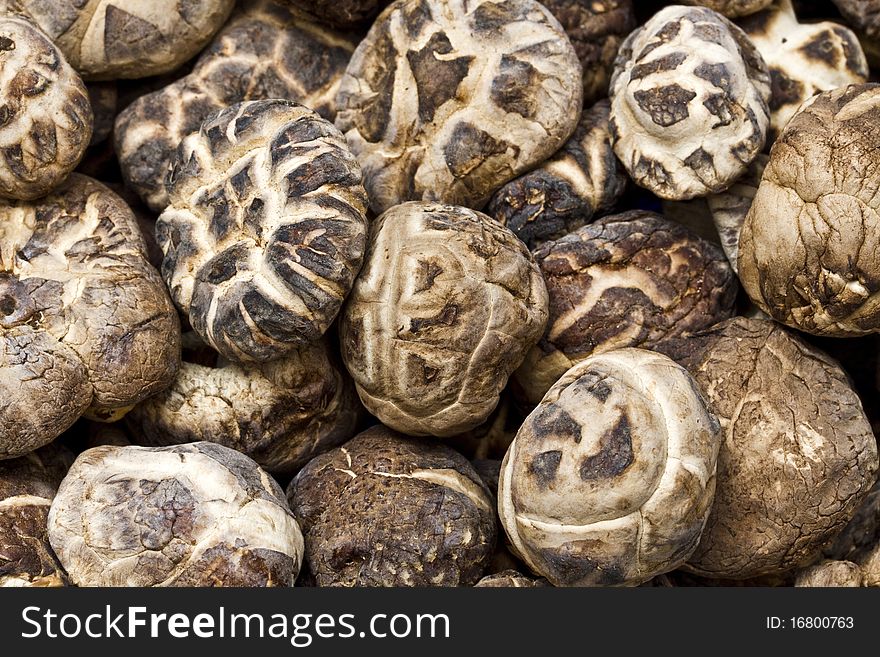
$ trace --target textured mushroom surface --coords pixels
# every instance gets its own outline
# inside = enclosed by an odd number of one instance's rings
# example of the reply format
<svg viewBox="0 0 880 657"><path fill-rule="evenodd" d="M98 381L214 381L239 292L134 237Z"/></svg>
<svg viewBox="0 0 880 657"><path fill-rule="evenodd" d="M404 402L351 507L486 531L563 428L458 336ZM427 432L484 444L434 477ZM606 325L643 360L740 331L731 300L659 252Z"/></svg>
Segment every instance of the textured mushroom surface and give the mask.
<svg viewBox="0 0 880 657"><path fill-rule="evenodd" d="M545 0L541 3L558 19L573 45L583 68L583 94L585 103L591 104L606 96L616 54L622 42L636 26L632 0Z"/></svg>
<svg viewBox="0 0 880 657"><path fill-rule="evenodd" d="M595 215L610 211L625 190L627 177L612 148L609 122L610 102L603 100L584 112L573 135L554 156L535 169L507 183L493 195L486 212L508 227L531 248L550 240L558 238L590 221Z"/></svg>
<svg viewBox="0 0 880 657"><path fill-rule="evenodd" d="M723 249L733 270L737 273L738 263L739 243L743 225L756 195L764 170L769 159L767 155L759 154L749 167L744 175L725 191L707 197L706 202Z"/></svg>
<svg viewBox="0 0 880 657"><path fill-rule="evenodd" d="M799 587L859 587L863 585L864 577L861 569L857 564L847 561L825 561L807 568L797 574L794 586Z"/></svg>
<svg viewBox="0 0 880 657"><path fill-rule="evenodd" d="M308 108L289 101L267 100L236 104L215 115L181 143L166 183L171 203L158 219L155 235L164 255L162 273L174 299L201 338L226 358L237 362L268 361L322 336L335 317L360 268L366 243L366 199L359 166L336 127Z"/></svg>
<svg viewBox="0 0 880 657"><path fill-rule="evenodd" d="M680 4L706 7L732 18L744 16L761 10L771 5L774 0L680 0Z"/></svg>
<svg viewBox="0 0 880 657"><path fill-rule="evenodd" d="M289 474L295 472L314 456L340 444L354 436L360 405L351 380L332 360L324 340L298 349L279 359L255 365L238 365L220 361L213 366L184 360L177 378L170 388L138 405L125 418L140 445L169 445L203 440L218 443L242 452L271 473Z"/></svg>
<svg viewBox="0 0 880 657"><path fill-rule="evenodd" d="M708 327L733 315L738 285L734 275L722 251L718 246L700 238L683 226L650 212L631 211L601 219L537 250L534 255L547 286L550 316L543 337L528 353L513 377L529 403L537 404L553 383L573 365L596 353L623 347L655 348L665 340Z"/></svg>
<svg viewBox="0 0 880 657"><path fill-rule="evenodd" d="M880 84L850 86L820 94L790 121L774 145L741 233L738 261L741 283L755 305L778 321L812 334L843 337L880 331L880 251L872 247L880 242L880 193L880 179L870 173L880 164L880 132L876 127L880 119Z"/></svg>
<svg viewBox="0 0 880 657"><path fill-rule="evenodd" d="M790 0L782 0L778 3L739 22L762 56L769 69L772 87L769 105L771 113L771 140L782 130L804 101L820 92L867 81L869 73L868 64L856 35L844 26L830 21L807 24L799 23Z"/></svg>
<svg viewBox="0 0 880 657"><path fill-rule="evenodd" d="M0 459L18 456L50 442L84 413L104 420L119 416L139 401L167 387L174 380L180 360L180 331L177 315L158 273L146 262L145 247L133 214L121 199L98 182L74 173L52 194L35 202L0 203L0 401Z"/></svg>
<svg viewBox="0 0 880 657"><path fill-rule="evenodd" d="M524 575L515 570L506 570L494 574L488 575L479 580L474 586L477 587L500 588L529 588L544 587L548 585L546 581L542 578L535 578Z"/></svg>
<svg viewBox="0 0 880 657"><path fill-rule="evenodd" d="M766 65L755 47L741 29L717 13L702 7L671 6L660 11L623 43L618 54L611 83L611 124L615 151L635 182L665 199L683 200L719 192L731 185L745 170L764 145L769 121L770 78Z"/></svg>
<svg viewBox="0 0 880 657"><path fill-rule="evenodd" d="M19 458L0 462L0 587L37 586L41 587L62 586L66 584L66 576L49 544L47 533L47 518L51 502L60 483L73 459L73 455L65 449L51 445Z"/></svg>
<svg viewBox="0 0 880 657"><path fill-rule="evenodd" d="M317 20L342 27L355 27L364 23L375 16L383 6L387 5L390 0L286 0L291 4L312 16Z"/></svg>
<svg viewBox="0 0 880 657"><path fill-rule="evenodd" d="M21 13L37 23L59 47L73 67L87 79L104 80L122 78L139 78L173 71L201 50L226 20L235 4L234 0L0 0L0 12Z"/></svg>
<svg viewBox="0 0 880 657"><path fill-rule="evenodd" d="M50 542L73 583L80 586L292 586L299 571L303 553L303 537L278 484L251 460L236 451L212 443L200 442L170 447L97 447L83 452L74 463L57 492L48 516Z"/></svg>
<svg viewBox="0 0 880 657"><path fill-rule="evenodd" d="M363 167L372 208L378 213L406 200L427 200L481 208L501 185L548 158L569 138L578 123L582 102L581 68L576 53L557 20L535 0L439 0L430 3L417 0L402 0L392 5L378 18L353 55L338 91L336 125L342 130Z"/></svg>
<svg viewBox="0 0 880 657"><path fill-rule="evenodd" d="M473 428L485 421L498 403L507 379L543 332L547 317L547 292L540 273L528 250L513 233L486 215L462 207L410 202L393 207L372 223L368 254L340 319L341 354L366 408L388 426L411 435L453 436Z"/></svg>
<svg viewBox="0 0 880 657"><path fill-rule="evenodd" d="M281 0L247 0L198 60L190 74L160 90L141 97L120 113L116 123L115 140L121 169L127 184L156 212L162 212L169 203L164 180L178 145L185 136L198 130L202 122L215 112L241 101L280 98L298 101L332 121L335 114L334 98L343 73L356 44L352 36L338 33L315 23Z"/></svg>
<svg viewBox="0 0 880 657"><path fill-rule="evenodd" d="M293 480L287 491L290 504L305 533L306 563L319 586L447 586L472 585L480 578L493 552L497 532L495 514L488 489L464 457L438 442L406 437L378 424L336 449L314 458Z"/></svg>
<svg viewBox="0 0 880 657"><path fill-rule="evenodd" d="M621 349L591 357L566 372L526 420L505 457L498 491L498 508L502 524L516 553L537 573L559 586L637 585L683 564L696 548L712 503L721 430L689 374L666 356L640 349Z"/></svg>
<svg viewBox="0 0 880 657"><path fill-rule="evenodd" d="M854 28L872 39L880 38L880 0L832 0L848 23Z"/></svg>
<svg viewBox="0 0 880 657"><path fill-rule="evenodd" d="M0 197L29 200L43 196L61 183L79 163L91 139L93 118L86 87L55 45L32 23L20 17L4 16L0 18L0 152L2 159L0 170Z"/></svg>
<svg viewBox="0 0 880 657"><path fill-rule="evenodd" d="M877 482L857 509L851 520L835 538L833 542L823 549L823 554L830 559L862 562L880 543L880 482Z"/></svg>
<svg viewBox="0 0 880 657"><path fill-rule="evenodd" d="M664 347L669 354L688 368L708 399L722 425L724 435L718 461L718 481L714 505L699 546L687 564L688 570L705 576L738 579L778 573L803 565L844 528L876 480L878 465L877 445L868 421L844 371L835 362L774 322L738 317Z"/></svg>

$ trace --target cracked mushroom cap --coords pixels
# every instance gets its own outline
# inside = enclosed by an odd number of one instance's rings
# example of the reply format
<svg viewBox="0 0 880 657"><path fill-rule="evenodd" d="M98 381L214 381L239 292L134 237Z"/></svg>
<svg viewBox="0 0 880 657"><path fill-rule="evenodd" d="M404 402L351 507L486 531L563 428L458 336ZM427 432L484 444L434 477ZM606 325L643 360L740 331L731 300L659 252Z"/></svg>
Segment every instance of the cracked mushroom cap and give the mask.
<svg viewBox="0 0 880 657"><path fill-rule="evenodd" d="M876 546L880 546L880 481L877 481L859 506L851 520L835 538L832 543L823 549L823 554L830 559L862 562Z"/></svg>
<svg viewBox="0 0 880 657"><path fill-rule="evenodd" d="M105 80L123 78L141 78L173 71L199 52L227 19L236 0L0 0L0 13L13 12L25 15L39 25L63 52L72 66L88 80Z"/></svg>
<svg viewBox="0 0 880 657"><path fill-rule="evenodd" d="M513 378L528 403L537 404L548 390L569 368L596 353L624 347L655 348L666 340L710 326L733 315L738 284L721 248L698 237L687 228L653 213L637 210L604 218L581 228L559 240L544 244L534 254L547 287L550 315L543 337L528 353Z"/></svg>
<svg viewBox="0 0 880 657"><path fill-rule="evenodd" d="M573 135L554 156L535 169L507 183L494 194L485 212L508 227L532 250L546 241L559 238L590 221L595 215L610 211L625 190L627 177L612 148L610 126L610 102L603 100L584 112Z"/></svg>
<svg viewBox="0 0 880 657"><path fill-rule="evenodd" d="M0 461L0 587L53 587L66 585L68 579L49 544L47 533L47 518L51 502L60 483L73 460L73 454L64 448L50 445L16 459Z"/></svg>
<svg viewBox="0 0 880 657"><path fill-rule="evenodd" d="M98 182L75 173L52 194L35 202L0 202L0 400L0 459L22 455L52 441L83 414L108 421L119 417L138 402L172 384L180 361L180 332L178 318L159 275L146 261L145 246L132 212L118 196Z"/></svg>
<svg viewBox="0 0 880 657"><path fill-rule="evenodd" d="M79 455L59 488L48 514L49 540L73 584L83 586L292 586L298 574L303 554L303 537L278 484L250 459L233 450L212 443L202 442L161 448L104 446L90 449Z"/></svg>
<svg viewBox="0 0 880 657"><path fill-rule="evenodd" d="M340 324L341 354L366 408L390 428L413 435L453 436L474 428L486 420L497 405L507 379L542 333L547 317L547 292L539 271L526 247L512 232L489 217L467 208L411 201L391 208L372 224L367 257L342 314Z"/></svg>
<svg viewBox="0 0 880 657"><path fill-rule="evenodd" d="M880 164L880 130L880 84L846 86L814 97L789 123L773 147L756 195L744 223L739 246L738 265L742 286L757 306L778 321L808 333L838 337L852 336L880 331L880 251L873 247L880 242L880 180L873 173Z"/></svg>
<svg viewBox="0 0 880 657"><path fill-rule="evenodd" d="M43 196L59 185L80 162L91 139L93 117L86 87L55 45L31 22L20 17L4 16L0 18L0 153L2 157L0 168L0 198L31 200Z"/></svg>
<svg viewBox="0 0 880 657"><path fill-rule="evenodd" d="M825 561L807 568L798 573L794 583L794 587L859 587L863 586L864 577L861 568L856 564L849 561Z"/></svg>
<svg viewBox="0 0 880 657"><path fill-rule="evenodd" d="M560 23L571 41L583 69L583 95L585 104L591 104L606 96L617 52L622 42L637 25L632 0L543 0L543 4Z"/></svg>
<svg viewBox="0 0 880 657"><path fill-rule="evenodd" d="M683 564L696 548L712 504L720 434L719 425L687 371L665 356L640 349L621 349L591 357L570 369L551 389L526 420L506 454L499 483L498 506L501 522L515 551L533 570L558 586L637 585Z"/></svg>
<svg viewBox="0 0 880 657"><path fill-rule="evenodd" d="M214 115L181 143L166 182L171 203L159 218L156 227L157 240L164 254L162 273L174 299L202 339L227 359L237 362L263 362L283 356L299 346L319 339L334 320L361 266L366 240L366 195L361 182L361 170L337 129L310 109L288 100L241 102Z"/></svg>
<svg viewBox="0 0 880 657"><path fill-rule="evenodd" d="M376 16L384 6L388 4L390 0L286 0L291 4L313 17L317 20L341 27L350 28L358 27Z"/></svg>
<svg viewBox="0 0 880 657"><path fill-rule="evenodd" d="M839 365L774 322L738 317L669 345L664 350L689 369L722 423L723 439L719 455L715 501L700 543L686 567L698 575L735 579L777 574L804 564L845 527L876 480L878 465L877 444L858 397Z"/></svg>
<svg viewBox="0 0 880 657"><path fill-rule="evenodd" d="M707 7L730 18L734 18L748 15L759 11L771 5L774 0L679 0L680 4L686 5Z"/></svg>
<svg viewBox="0 0 880 657"><path fill-rule="evenodd" d="M741 29L717 13L705 8L670 6L657 13L642 27L630 35L620 48L611 83L611 125L615 151L634 181L664 199L685 200L721 191L731 185L744 171L764 146L769 120L770 79L766 65L752 43Z"/></svg>
<svg viewBox="0 0 880 657"><path fill-rule="evenodd" d="M465 457L439 442L407 437L377 424L342 446L317 457L298 473L287 490L289 502L305 533L306 563L319 586L445 586L472 585L480 578L494 550L497 528L490 492Z"/></svg>
<svg viewBox="0 0 880 657"><path fill-rule="evenodd" d="M481 208L501 185L548 158L572 135L580 115L582 102L581 67L576 54L558 21L535 0L435 0L398 0L381 14L351 59L338 92L336 125L342 130L363 168L372 208L378 213L406 200L426 200Z"/></svg>
<svg viewBox="0 0 880 657"><path fill-rule="evenodd" d="M154 212L162 212L169 203L164 180L179 143L189 134L198 131L201 125L212 113L242 101L282 98L300 102L332 121L335 115L335 96L344 71L356 44L354 36L336 32L312 21L281 0L247 0L199 58L190 74L162 89L141 97L120 113L116 121L114 135L121 171L126 182Z"/></svg>
<svg viewBox="0 0 880 657"><path fill-rule="evenodd" d="M771 140L782 130L804 101L820 92L867 81L869 73L868 64L857 37L852 31L834 22L807 24L799 23L790 0L782 0L777 4L738 23L756 46L768 66L771 78L772 91L769 103L771 114Z"/></svg>
<svg viewBox="0 0 880 657"><path fill-rule="evenodd" d="M140 404L127 415L126 420L138 444L160 446L205 440L239 450L272 474L292 474L316 455L340 444L354 435L360 412L360 405L351 380L334 362L324 339L317 343L307 345L273 361L251 365L216 362L212 365L184 361L177 377L170 388Z"/></svg>

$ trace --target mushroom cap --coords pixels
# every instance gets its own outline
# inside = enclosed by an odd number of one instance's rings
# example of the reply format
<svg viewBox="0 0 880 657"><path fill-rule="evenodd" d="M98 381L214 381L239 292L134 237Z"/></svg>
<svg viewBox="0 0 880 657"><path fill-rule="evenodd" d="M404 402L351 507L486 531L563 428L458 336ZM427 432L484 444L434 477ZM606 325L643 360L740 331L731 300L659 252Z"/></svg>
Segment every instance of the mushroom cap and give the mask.
<svg viewBox="0 0 880 657"><path fill-rule="evenodd" d="M0 11L24 14L39 25L57 45L74 68L87 80L107 80L121 78L139 78L171 72L198 53L228 18L236 0L200 0L196 2L170 0L0 0Z"/></svg>
<svg viewBox="0 0 880 657"><path fill-rule="evenodd" d="M670 6L657 13L643 26L631 34L619 49L611 84L611 125L615 151L634 181L664 199L685 200L721 191L731 185L744 171L764 146L769 120L770 79L766 65L757 50L740 28L710 9Z"/></svg>
<svg viewBox="0 0 880 657"><path fill-rule="evenodd" d="M292 101L269 100L240 103L218 112L181 143L166 182L171 203L157 220L156 235L164 256L161 270L174 299L202 339L226 358L236 362L262 362L277 358L304 344L318 340L334 320L362 264L366 238L366 194L361 183L361 169L336 128L313 111Z"/></svg>
<svg viewBox="0 0 880 657"><path fill-rule="evenodd" d="M480 209L501 185L545 160L567 140L576 127L582 104L581 66L573 48L558 21L535 0L438 0L429 3L418 0L399 0L382 12L354 53L338 90L336 121L362 165L373 211L380 213L394 205L409 200L439 201Z"/></svg>
<svg viewBox="0 0 880 657"><path fill-rule="evenodd" d="M347 374L336 365L325 340L292 351L281 358L266 363L243 365L226 362L217 363L216 367L184 361L177 377L171 387L139 404L125 419L139 444L160 446L206 440L238 450L254 460L271 474L293 474L316 455L340 444L354 435L361 409L353 384Z"/></svg>
<svg viewBox="0 0 880 657"><path fill-rule="evenodd" d="M378 424L338 448L314 458L292 481L287 492L290 504L306 536L306 563L319 586L453 586L474 584L481 576L493 552L497 533L495 513L489 492L466 458L439 442L407 437Z"/></svg>
<svg viewBox="0 0 880 657"><path fill-rule="evenodd" d="M875 127L880 118L880 84L853 85L817 95L790 121L772 149L757 192L742 229L738 259L740 279L746 292L760 309L782 323L812 334L842 337L880 331L880 251L870 247L880 242L880 194L880 180L869 173L880 161L880 134Z"/></svg>
<svg viewBox="0 0 880 657"><path fill-rule="evenodd" d="M759 11L771 5L774 0L679 0L680 4L687 5L707 7L730 18L735 18L748 15Z"/></svg>
<svg viewBox="0 0 880 657"><path fill-rule="evenodd" d="M688 570L704 576L738 579L781 573L804 564L845 527L877 478L878 463L877 444L858 397L840 365L772 321L737 317L663 347L691 372L721 422L724 435L719 455L715 501L699 546L686 565Z"/></svg>
<svg viewBox="0 0 880 657"><path fill-rule="evenodd" d="M0 363L4 374L0 378L0 459L21 455L53 440L84 413L100 419L112 419L128 410L131 406L171 384L180 362L180 331L177 315L158 273L146 262L145 247L132 212L118 196L96 181L73 173L59 189L35 202L0 202Z"/></svg>
<svg viewBox="0 0 880 657"><path fill-rule="evenodd" d="M213 113L241 101L283 98L300 102L329 120L335 117L335 96L343 73L357 42L354 36L333 31L312 21L281 0L247 0L236 12L198 59L191 73L164 88L136 99L117 116L114 135L121 171L126 182L154 212L162 212L169 203L164 180L178 145L188 134L199 131L201 124Z"/></svg>
<svg viewBox="0 0 880 657"><path fill-rule="evenodd" d="M0 169L0 198L31 200L44 196L61 183L82 159L92 135L93 114L85 85L57 48L41 30L28 20L14 16L0 16L0 146L4 164Z"/></svg>
<svg viewBox="0 0 880 657"><path fill-rule="evenodd" d="M804 101L820 92L867 81L869 74L868 64L857 37L853 32L841 25L830 21L805 24L799 23L790 0L782 0L778 4L742 20L739 24L755 45L769 68L772 90L769 105L771 113L771 140L776 138Z"/></svg>
<svg viewBox="0 0 880 657"><path fill-rule="evenodd" d="M558 586L635 585L682 565L696 548L712 503L721 430L688 372L666 356L640 349L627 348L596 355L572 367L550 390L522 426L504 459L498 494L498 513L515 552L536 572Z"/></svg>
<svg viewBox="0 0 880 657"><path fill-rule="evenodd" d="M610 126L610 103L606 98L584 112L573 135L555 155L533 170L514 179L499 189L490 200L486 213L508 227L532 250L546 241L560 238L591 220L594 215L611 210L625 190L627 177L612 148Z"/></svg>
<svg viewBox="0 0 880 657"><path fill-rule="evenodd" d="M880 35L880 0L832 0L845 19L851 26L871 39L877 39Z"/></svg>
<svg viewBox="0 0 880 657"><path fill-rule="evenodd" d="M856 564L849 561L825 561L806 568L796 576L794 587L862 587L864 578L861 568Z"/></svg>
<svg viewBox="0 0 880 657"><path fill-rule="evenodd" d="M486 420L498 403L507 379L542 333L547 319L547 296L544 282L530 253L511 231L487 216L467 208L410 201L387 210L372 224L367 258L341 316L340 333L342 356L366 408L389 427L413 435L452 436L472 429Z"/></svg>
<svg viewBox="0 0 880 657"><path fill-rule="evenodd" d="M520 572L511 569L488 575L480 579L474 586L477 587L500 588L531 588L544 587L548 585L547 581L542 578L536 578L521 574Z"/></svg>
<svg viewBox="0 0 880 657"><path fill-rule="evenodd" d="M201 442L160 448L102 446L80 453L58 490L48 515L49 541L74 584L81 586L292 586L298 573L303 553L303 537L277 483L250 459L233 450L213 443Z"/></svg>
<svg viewBox="0 0 880 657"><path fill-rule="evenodd" d="M716 245L698 237L687 228L653 213L637 210L603 218L558 240L544 244L534 254L548 290L550 315L543 337L527 354L514 379L527 402L537 404L553 383L573 365L596 353L623 347L654 348L665 340L708 327L733 315L738 285L736 279L721 249Z"/></svg>

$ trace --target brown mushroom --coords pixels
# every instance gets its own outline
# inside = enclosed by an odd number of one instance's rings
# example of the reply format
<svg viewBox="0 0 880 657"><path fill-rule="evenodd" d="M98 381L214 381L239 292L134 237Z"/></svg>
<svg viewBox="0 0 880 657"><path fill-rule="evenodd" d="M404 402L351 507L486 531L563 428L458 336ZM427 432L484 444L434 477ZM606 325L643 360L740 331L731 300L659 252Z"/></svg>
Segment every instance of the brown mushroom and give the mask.
<svg viewBox="0 0 880 657"><path fill-rule="evenodd" d="M731 18L745 16L761 10L772 4L774 0L680 0L680 4L707 7L724 15Z"/></svg>
<svg viewBox="0 0 880 657"><path fill-rule="evenodd" d="M548 586L548 582L543 578L535 578L524 575L515 570L507 570L485 576L474 585L476 587L499 588L532 588Z"/></svg>
<svg viewBox="0 0 880 657"><path fill-rule="evenodd" d="M292 586L298 573L303 553L303 537L277 483L250 459L233 450L212 443L201 442L162 448L104 446L86 450L77 458L58 490L48 515L49 540L74 585L83 586Z"/></svg>
<svg viewBox="0 0 880 657"><path fill-rule="evenodd" d="M298 473L287 490L290 504L305 533L306 563L319 586L453 586L474 584L482 574L494 548L497 533L495 515L489 491L466 459L450 448L430 440L409 438L378 424L340 447L317 457Z"/></svg>
<svg viewBox="0 0 880 657"><path fill-rule="evenodd" d="M857 564L847 561L824 561L818 564L808 567L799 572L795 580L794 586L799 587L859 587L863 585L864 577L861 569Z"/></svg>
<svg viewBox="0 0 880 657"><path fill-rule="evenodd" d="M31 203L0 203L0 363L6 375L0 379L0 457L12 458L47 444L71 425L82 414L105 420L116 419L138 402L168 386L176 375L180 357L179 320L159 275L146 261L145 249L134 215L120 198L98 182L74 173L53 194Z"/></svg>

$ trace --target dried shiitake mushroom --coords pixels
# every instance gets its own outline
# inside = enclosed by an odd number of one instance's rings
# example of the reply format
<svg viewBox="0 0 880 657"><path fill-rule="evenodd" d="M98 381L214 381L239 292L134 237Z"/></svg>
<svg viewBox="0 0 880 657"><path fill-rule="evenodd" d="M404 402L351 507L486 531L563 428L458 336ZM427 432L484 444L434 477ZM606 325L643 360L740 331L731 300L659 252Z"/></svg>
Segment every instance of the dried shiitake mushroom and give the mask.
<svg viewBox="0 0 880 657"><path fill-rule="evenodd" d="M573 365L598 352L624 347L654 348L665 340L708 327L733 315L737 289L736 279L721 249L716 245L698 237L685 227L653 213L637 210L600 219L558 240L544 244L534 254L547 286L550 316L543 337L527 354L513 378L527 402L537 404L553 383Z"/></svg>
<svg viewBox="0 0 880 657"><path fill-rule="evenodd" d="M143 399L167 387L175 378L180 358L180 332L178 318L159 275L146 261L145 247L132 212L119 197L98 182L75 173L52 194L35 202L0 202L0 363L5 375L0 380L0 459L15 457L49 443L84 413L100 419L113 419Z"/></svg>
<svg viewBox="0 0 880 657"><path fill-rule="evenodd" d="M817 95L792 119L776 141L741 232L738 261L740 279L746 292L760 309L782 323L816 335L843 337L880 331L880 251L872 246L880 243L880 193L880 179L870 173L880 162L880 85L868 84L845 87Z"/></svg>
<svg viewBox="0 0 880 657"><path fill-rule="evenodd" d="M66 576L49 544L47 533L47 518L51 502L60 483L73 459L73 454L64 448L50 445L19 458L0 462L0 587L36 586L41 587L62 586L66 584Z"/></svg>
<svg viewBox="0 0 880 657"><path fill-rule="evenodd" d="M615 58L621 43L636 26L632 0L543 0L542 4L558 19L573 45L583 68L583 91L584 103L591 104L606 96Z"/></svg>
<svg viewBox="0 0 880 657"><path fill-rule="evenodd" d="M873 487L858 508L850 521L828 546L823 549L823 554L832 560L845 560L861 562L880 544L880 480Z"/></svg>
<svg viewBox="0 0 880 657"><path fill-rule="evenodd" d="M312 16L317 20L341 27L357 27L375 16L383 6L387 5L390 0L286 0L291 4Z"/></svg>
<svg viewBox="0 0 880 657"><path fill-rule="evenodd" d="M474 584L481 576L492 553L497 535L495 513L488 490L464 456L437 442L403 436L377 424L342 446L315 458L297 474L287 491L290 504L305 533L306 564L319 586L453 586Z"/></svg>
<svg viewBox="0 0 880 657"><path fill-rule="evenodd" d="M123 78L138 78L170 72L198 53L227 19L236 0L34 0L0 0L0 13L18 13L28 17L39 25L59 47L74 68L88 80L105 80Z"/></svg>
<svg viewBox="0 0 880 657"><path fill-rule="evenodd" d="M79 163L91 139L93 117L86 87L55 45L32 23L20 17L0 16L0 167L0 198L31 200L44 196L61 183Z"/></svg>
<svg viewBox="0 0 880 657"><path fill-rule="evenodd" d="M366 241L366 194L362 185L360 167L336 127L306 107L283 99L238 103L214 115L181 143L166 182L171 204L158 219L155 235L164 255L162 272L174 299L201 338L227 359L237 362L267 361L282 356L298 346L319 339L333 321L360 268Z"/></svg>
<svg viewBox="0 0 880 657"><path fill-rule="evenodd" d="M741 29L720 15L708 9L671 6L660 11L643 26L628 37L619 51L611 84L611 125L615 151L636 183L667 199L683 200L719 192L731 185L744 171L764 146L769 120L770 79L766 65L755 47Z"/></svg>
<svg viewBox="0 0 880 657"><path fill-rule="evenodd" d="M739 22L762 56L769 69L772 89L769 105L771 113L771 141L782 130L804 101L820 92L867 81L869 73L868 64L856 35L844 26L831 22L808 24L799 23L790 0L781 0L776 4Z"/></svg>
<svg viewBox="0 0 880 657"><path fill-rule="evenodd" d="M161 448L107 446L90 449L79 455L58 490L48 515L49 540L74 585L82 586L291 586L298 575L303 553L303 537L278 484L250 459L233 450L213 443L201 442Z"/></svg>
<svg viewBox="0 0 880 657"><path fill-rule="evenodd" d="M880 0L832 0L848 23L855 29L871 39L877 39L880 35Z"/></svg>
<svg viewBox="0 0 880 657"><path fill-rule="evenodd" d="M859 587L863 585L864 577L861 569L857 564L847 561L825 561L807 568L798 573L794 583L795 587Z"/></svg>
<svg viewBox="0 0 880 657"><path fill-rule="evenodd" d="M723 425L723 441L719 455L715 501L699 546L686 565L688 570L704 576L740 579L784 572L808 561L847 524L875 481L878 467L877 445L862 406L844 371L832 360L774 322L738 317L664 346L664 350L689 369Z"/></svg>
<svg viewBox="0 0 880 657"><path fill-rule="evenodd" d="M481 208L501 185L548 158L569 138L578 123L582 102L581 67L575 52L558 21L535 0L438 0L429 3L418 0L400 0L383 12L354 53L339 88L336 121L362 165L372 207L378 213L406 200L436 201Z"/></svg>
<svg viewBox="0 0 880 657"><path fill-rule="evenodd" d="M453 436L473 428L485 421L496 406L507 379L542 333L547 319L547 291L539 271L526 247L512 232L484 214L461 207L410 201L389 209L372 224L367 258L341 316L340 337L343 358L366 408L389 427L413 435Z"/></svg>
<svg viewBox="0 0 880 657"><path fill-rule="evenodd" d="M529 588L544 587L548 585L547 581L542 578L536 578L524 575L515 570L506 570L494 574L488 575L479 580L474 586L477 587L502 588Z"/></svg>
<svg viewBox="0 0 880 657"><path fill-rule="evenodd" d="M625 190L627 177L612 148L609 122L611 105L605 99L589 109L584 111L577 128L572 136L554 156L535 169L507 183L493 195L486 212L508 227L531 248L549 240L556 239L590 221L594 215L610 211Z"/></svg>
<svg viewBox="0 0 880 657"><path fill-rule="evenodd" d="M621 349L590 357L564 374L525 421L504 459L497 502L501 521L516 553L535 571L557 586L636 585L681 565L696 548L712 504L720 429L688 372L664 355L639 349Z"/></svg>
<svg viewBox="0 0 880 657"><path fill-rule="evenodd" d="M109 137L113 131L114 124L119 108L119 99L118 86L115 81L107 81L103 82L93 82L86 85L93 116L93 129L90 146L100 143Z"/></svg>
<svg viewBox="0 0 880 657"><path fill-rule="evenodd" d="M118 116L115 131L115 141L121 169L127 184L156 212L162 212L169 203L164 180L179 142L194 131L213 113L241 101L281 98L299 101L331 121L335 115L335 95L343 73L356 44L352 36L337 33L313 22L280 0L247 0L201 56L190 74L165 88L137 99Z"/></svg>
<svg viewBox="0 0 880 657"><path fill-rule="evenodd" d="M345 372L337 368L330 355L326 344L324 340L293 351L282 358L254 365L239 365L226 362L215 362L214 366L184 360L179 374L170 388L140 404L127 415L126 420L139 445L170 445L204 440L224 445L244 453L272 474L292 474L316 455L340 444L354 435L360 407L353 385Z"/></svg>
<svg viewBox="0 0 880 657"><path fill-rule="evenodd" d="M772 4L774 0L679 0L681 4L685 5L700 6L707 7L724 15L731 18L744 16L761 10Z"/></svg>

